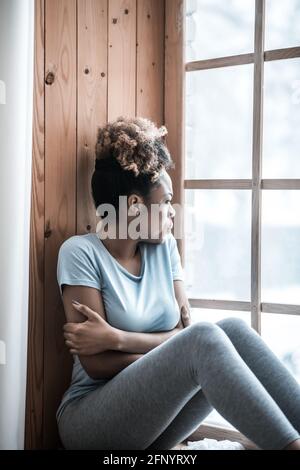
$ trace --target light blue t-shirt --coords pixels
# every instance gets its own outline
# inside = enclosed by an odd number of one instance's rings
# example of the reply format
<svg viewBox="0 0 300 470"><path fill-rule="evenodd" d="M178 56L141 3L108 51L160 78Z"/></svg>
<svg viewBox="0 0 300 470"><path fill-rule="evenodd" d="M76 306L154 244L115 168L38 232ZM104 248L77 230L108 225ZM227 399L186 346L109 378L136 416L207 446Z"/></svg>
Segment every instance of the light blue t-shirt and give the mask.
<svg viewBox="0 0 300 470"><path fill-rule="evenodd" d="M166 235L164 243L155 243L139 242L142 260L140 275L136 276L129 272L112 256L96 233L92 233L81 235L75 235L64 241L59 250L57 268L57 279L62 296L62 284L90 286L101 290L107 320L110 325L121 330L141 332L165 331L173 329L179 321L180 314L174 291L173 280L184 280L184 271L182 267L176 240L171 232ZM110 380L106 378L94 380L88 376L81 364L77 355L73 355L73 366L71 384L64 394L56 414L58 420L66 404L70 401L89 392Z"/></svg>

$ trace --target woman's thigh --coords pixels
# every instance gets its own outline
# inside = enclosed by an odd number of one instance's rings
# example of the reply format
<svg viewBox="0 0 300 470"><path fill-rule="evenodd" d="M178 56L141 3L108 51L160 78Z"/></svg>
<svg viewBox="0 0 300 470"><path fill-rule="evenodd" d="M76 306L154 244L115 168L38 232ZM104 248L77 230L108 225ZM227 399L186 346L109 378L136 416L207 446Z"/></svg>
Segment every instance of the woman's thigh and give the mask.
<svg viewBox="0 0 300 470"><path fill-rule="evenodd" d="M195 379L190 357L193 352L193 343L199 339L196 326L190 325L131 364L120 372L103 386L92 391L77 401L71 402L63 412L59 425L60 437L66 449L146 449L170 424L185 405L201 388Z"/></svg>

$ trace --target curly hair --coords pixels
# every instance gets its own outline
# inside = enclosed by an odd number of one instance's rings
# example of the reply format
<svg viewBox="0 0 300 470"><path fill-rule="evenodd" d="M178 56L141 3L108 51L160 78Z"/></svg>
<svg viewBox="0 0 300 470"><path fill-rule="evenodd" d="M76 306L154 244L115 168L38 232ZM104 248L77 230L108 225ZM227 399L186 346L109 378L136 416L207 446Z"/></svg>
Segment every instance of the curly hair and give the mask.
<svg viewBox="0 0 300 470"><path fill-rule="evenodd" d="M152 189L159 185L160 174L163 169L173 168L174 164L164 139L168 132L165 126L158 127L149 119L138 117L133 118L120 116L114 122L108 122L105 126L98 128L95 149L96 156L95 167L91 182L93 199L96 208L103 203L112 203L118 212L119 207L118 203L120 195L129 195L135 192L140 194L147 201Z"/></svg>

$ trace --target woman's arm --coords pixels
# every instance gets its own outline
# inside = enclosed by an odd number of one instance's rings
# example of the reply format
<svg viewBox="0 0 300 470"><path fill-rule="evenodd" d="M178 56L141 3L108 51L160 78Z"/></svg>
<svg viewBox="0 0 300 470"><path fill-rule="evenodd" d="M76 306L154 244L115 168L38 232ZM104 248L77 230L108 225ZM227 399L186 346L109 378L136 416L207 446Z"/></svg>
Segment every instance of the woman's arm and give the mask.
<svg viewBox="0 0 300 470"><path fill-rule="evenodd" d="M142 353L146 353L159 345L177 333L183 328L177 325L176 327L168 331L143 333L145 332L130 332L122 330L119 330L117 334L118 338L117 345L116 347L118 351L129 352Z"/></svg>
<svg viewBox="0 0 300 470"><path fill-rule="evenodd" d="M83 326L77 326L72 323L65 326L65 331L66 343L74 354L89 355L98 353L102 355L105 351L98 352L95 348L100 347L101 335L103 340L107 344L106 349L111 349L117 352L136 354L144 354L162 343L185 327L190 324L189 307L187 296L186 297L183 281L174 281L175 296L181 311L181 317L176 327L169 331L145 333L124 331L110 326L108 331L102 332L108 325L99 322L99 315L95 312L99 312L101 317L106 318L105 311L102 299L101 293L96 289L86 287L70 286L65 286L63 298L66 312L72 307L69 316L73 314L73 319L69 318L67 312L67 319L71 322L83 320L80 310L88 319ZM80 300L80 307L72 306L72 300L73 296ZM93 362L93 370L95 367L96 358L87 362L91 365ZM87 307L86 295L88 295L88 303L91 307ZM74 309L78 311L78 315L74 317ZM129 355L128 360L133 358Z"/></svg>
<svg viewBox="0 0 300 470"><path fill-rule="evenodd" d="M78 354L78 357L84 369L89 376L94 379L107 378L111 378L129 365L144 355L142 354L125 353L113 350L108 350L97 354L89 355ZM92 287L64 285L63 290L63 302L66 318L69 323L75 327L82 326L78 324L87 321L86 316L78 311L72 304L72 299L76 299L81 303L85 305L89 305L92 310L98 313L106 321L106 316L101 293L96 289ZM66 344L72 353L72 343L70 333L65 332ZM110 347L114 347L115 336L112 333ZM113 333L115 329L109 325Z"/></svg>
<svg viewBox="0 0 300 470"><path fill-rule="evenodd" d="M190 306L187 295L185 290L184 281L180 280L176 280L172 282L174 286L175 295L181 314L179 322L176 326L177 328L181 323L181 328L184 328L190 325L191 325L192 321L191 322Z"/></svg>
<svg viewBox="0 0 300 470"><path fill-rule="evenodd" d="M108 350L94 355L86 356L81 356L80 361L88 374L91 378L96 379L106 378L109 379L113 378L115 375L137 360L141 357L143 357L143 354L138 354L122 352L112 350Z"/></svg>

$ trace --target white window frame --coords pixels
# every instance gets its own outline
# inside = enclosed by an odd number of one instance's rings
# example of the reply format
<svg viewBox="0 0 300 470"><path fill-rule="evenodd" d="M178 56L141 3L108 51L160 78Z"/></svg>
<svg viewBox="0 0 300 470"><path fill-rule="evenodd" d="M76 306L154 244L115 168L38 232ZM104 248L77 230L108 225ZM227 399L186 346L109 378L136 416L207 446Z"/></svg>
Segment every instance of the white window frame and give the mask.
<svg viewBox="0 0 300 470"><path fill-rule="evenodd" d="M193 298L189 299L191 307L200 308L251 312L251 324L254 329L261 334L261 313L300 315L300 305L272 303L261 302L261 230L262 190L300 190L300 179L262 179L262 149L263 127L263 99L264 63L268 61L281 60L300 57L300 47L294 47L265 51L264 47L265 25L265 0L255 0L255 23L254 52L250 53L205 60L199 60L185 63L185 73L192 73L196 71L246 64L254 64L253 107L252 170L252 179L183 179L184 189L194 190L201 189L208 189L212 190L225 189L251 190L252 194L251 223L251 302ZM186 11L186 4L184 0L184 15Z"/></svg>

